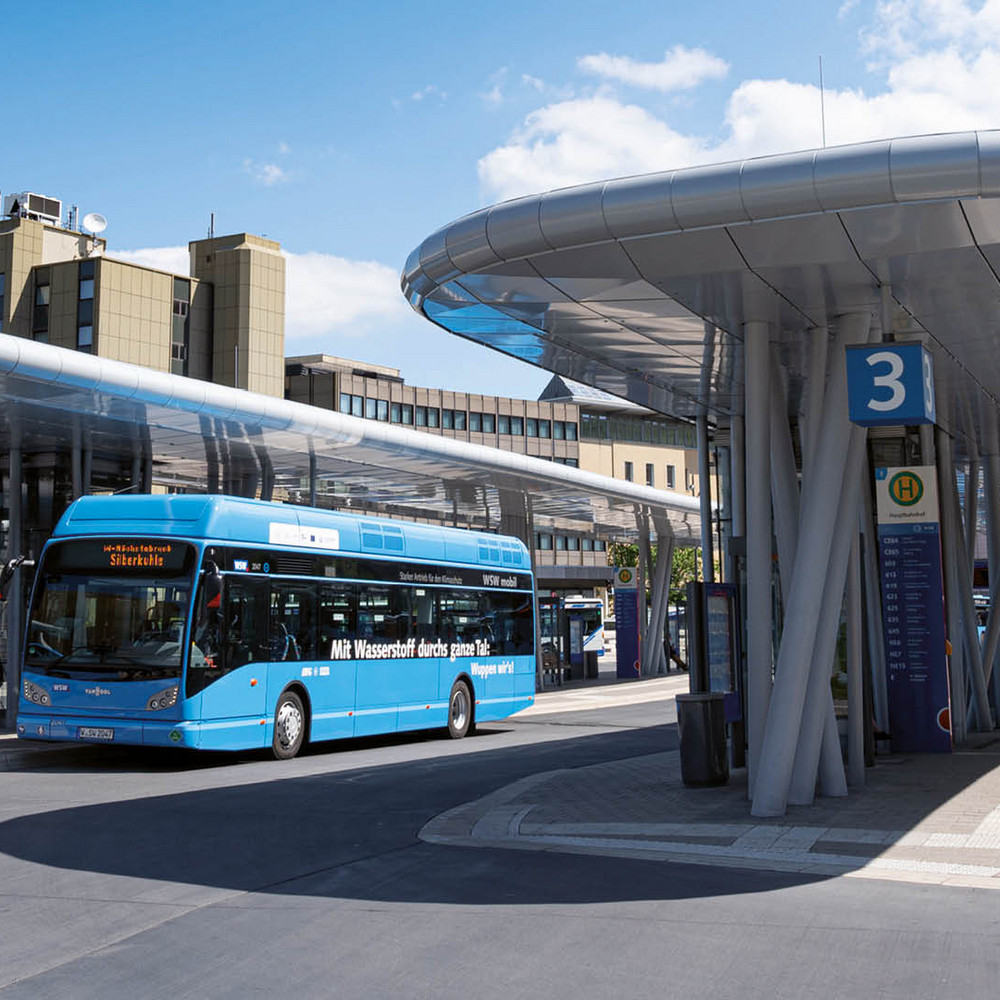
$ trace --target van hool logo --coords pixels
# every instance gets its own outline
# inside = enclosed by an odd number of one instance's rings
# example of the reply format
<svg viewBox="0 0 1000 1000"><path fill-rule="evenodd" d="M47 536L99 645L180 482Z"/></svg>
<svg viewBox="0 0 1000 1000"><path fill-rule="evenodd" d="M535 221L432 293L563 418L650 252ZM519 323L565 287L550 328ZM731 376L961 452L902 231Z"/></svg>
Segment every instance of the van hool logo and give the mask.
<svg viewBox="0 0 1000 1000"><path fill-rule="evenodd" d="M111 696L111 690L103 687L97 686L98 687L86 688L84 690L86 694L97 697L104 696Z"/></svg>
<svg viewBox="0 0 1000 1000"><path fill-rule="evenodd" d="M891 477L888 487L889 494L894 503L900 506L909 507L915 505L922 499L924 492L923 483L919 476L909 470L904 470Z"/></svg>

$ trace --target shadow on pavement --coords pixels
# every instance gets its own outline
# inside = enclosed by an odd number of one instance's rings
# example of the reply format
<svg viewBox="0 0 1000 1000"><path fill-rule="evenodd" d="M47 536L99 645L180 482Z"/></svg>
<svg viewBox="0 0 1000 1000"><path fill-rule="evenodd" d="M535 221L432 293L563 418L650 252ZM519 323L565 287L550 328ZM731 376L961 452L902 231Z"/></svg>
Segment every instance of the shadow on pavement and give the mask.
<svg viewBox="0 0 1000 1000"><path fill-rule="evenodd" d="M676 728L660 726L630 732L610 733L403 763L387 763L345 771L68 808L8 820L0 825L0 851L23 860L60 869L244 891L369 900L497 905L515 903L585 903L705 895L708 881L717 884L716 892L741 892L803 882L802 877L740 871L714 879L709 869L606 858L443 847L420 843L416 833L432 816L537 772L663 752L676 746ZM177 755L136 754L128 770L156 772L168 759L176 769ZM123 769L121 760L107 759L109 777ZM349 747L386 742L350 740ZM189 767L207 766L196 756Z"/></svg>

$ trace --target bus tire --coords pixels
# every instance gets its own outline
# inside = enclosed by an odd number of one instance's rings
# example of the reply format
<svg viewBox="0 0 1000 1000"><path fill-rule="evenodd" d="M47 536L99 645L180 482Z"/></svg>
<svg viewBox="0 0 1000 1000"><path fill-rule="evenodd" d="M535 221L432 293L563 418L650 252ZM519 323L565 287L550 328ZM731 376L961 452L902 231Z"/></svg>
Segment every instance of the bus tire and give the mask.
<svg viewBox="0 0 1000 1000"><path fill-rule="evenodd" d="M272 745L272 751L277 759L290 759L295 757L305 742L306 716L301 698L294 691L286 691L281 696L276 707Z"/></svg>
<svg viewBox="0 0 1000 1000"><path fill-rule="evenodd" d="M448 721L448 734L453 739L460 739L466 736L473 728L473 705L471 692L468 683L462 679L457 679L453 685L449 698Z"/></svg>

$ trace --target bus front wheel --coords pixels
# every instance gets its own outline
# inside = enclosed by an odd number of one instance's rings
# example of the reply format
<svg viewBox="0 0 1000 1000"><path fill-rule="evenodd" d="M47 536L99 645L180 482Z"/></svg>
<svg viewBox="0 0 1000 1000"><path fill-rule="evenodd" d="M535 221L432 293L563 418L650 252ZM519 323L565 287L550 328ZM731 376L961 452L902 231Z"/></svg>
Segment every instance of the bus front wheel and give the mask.
<svg viewBox="0 0 1000 1000"><path fill-rule="evenodd" d="M296 693L289 691L282 695L276 708L272 746L275 757L279 759L290 759L296 756L304 743L305 735L305 713L301 699Z"/></svg>
<svg viewBox="0 0 1000 1000"><path fill-rule="evenodd" d="M471 692L467 683L463 680L456 680L451 691L449 700L448 731L450 737L454 739L460 739L464 737L471 731L473 715Z"/></svg>

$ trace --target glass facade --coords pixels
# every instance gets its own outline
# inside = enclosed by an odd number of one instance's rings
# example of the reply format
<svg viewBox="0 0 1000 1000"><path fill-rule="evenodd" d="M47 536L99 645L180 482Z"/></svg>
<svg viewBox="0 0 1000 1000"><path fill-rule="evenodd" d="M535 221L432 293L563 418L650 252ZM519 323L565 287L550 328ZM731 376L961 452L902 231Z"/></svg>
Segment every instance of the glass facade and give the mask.
<svg viewBox="0 0 1000 1000"><path fill-rule="evenodd" d="M693 425L679 422L614 415L592 413L580 415L580 437L585 440L607 440L654 444L688 448L697 448L696 431Z"/></svg>

